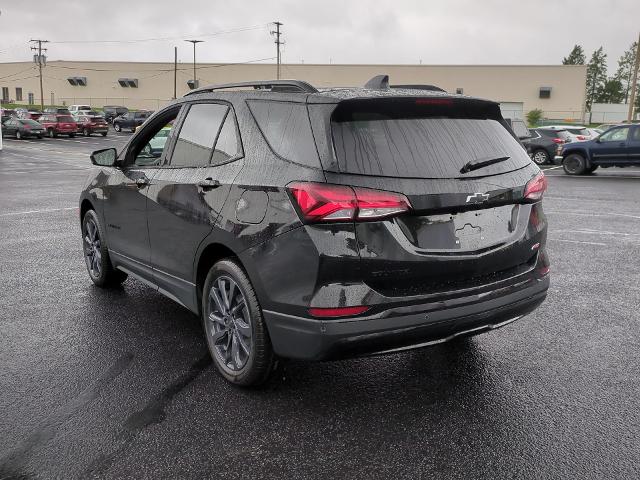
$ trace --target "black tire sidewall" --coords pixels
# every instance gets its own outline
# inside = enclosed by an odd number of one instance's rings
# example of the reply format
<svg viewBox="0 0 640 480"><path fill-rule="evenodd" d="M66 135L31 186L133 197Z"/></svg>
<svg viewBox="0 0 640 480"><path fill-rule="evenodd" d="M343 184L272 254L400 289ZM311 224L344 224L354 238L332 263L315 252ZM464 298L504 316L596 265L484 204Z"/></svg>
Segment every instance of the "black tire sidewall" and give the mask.
<svg viewBox="0 0 640 480"><path fill-rule="evenodd" d="M226 259L217 262L210 270L206 278L203 288L201 309L202 313L201 318L208 349L218 372L231 383L243 386L254 386L263 383L267 378L272 369L273 361L273 354L270 340L256 293L248 277L244 271L234 260ZM211 286L216 279L223 275L230 277L235 281L245 298L251 317L251 327L252 331L251 350L247 362L241 370L235 372L222 365L210 340L210 336L206 325L208 312L208 297Z"/></svg>
<svg viewBox="0 0 640 480"><path fill-rule="evenodd" d="M114 129L116 132L120 132L121 131L121 127L120 127L119 123L114 123L113 125Z"/></svg>
<svg viewBox="0 0 640 480"><path fill-rule="evenodd" d="M91 209L86 212L83 217L81 230L82 240L83 255L89 276L95 285L101 287L118 286L127 279L127 273L114 269L111 263L108 251L108 248L102 224L95 211ZM100 240L101 266L101 272L99 277L94 277L89 270L88 265L86 265L86 255L84 251L85 246L84 242L84 238L86 234L86 224L89 218L93 219L97 227Z"/></svg>

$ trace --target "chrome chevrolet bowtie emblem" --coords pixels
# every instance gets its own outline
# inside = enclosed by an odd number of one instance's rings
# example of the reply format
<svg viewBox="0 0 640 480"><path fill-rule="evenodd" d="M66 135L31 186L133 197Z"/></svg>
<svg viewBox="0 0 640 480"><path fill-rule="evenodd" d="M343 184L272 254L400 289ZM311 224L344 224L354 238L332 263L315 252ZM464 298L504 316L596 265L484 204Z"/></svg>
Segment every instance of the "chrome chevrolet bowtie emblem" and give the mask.
<svg viewBox="0 0 640 480"><path fill-rule="evenodd" d="M466 197L466 203L482 203L488 200L489 198L489 194L477 193L475 193Z"/></svg>

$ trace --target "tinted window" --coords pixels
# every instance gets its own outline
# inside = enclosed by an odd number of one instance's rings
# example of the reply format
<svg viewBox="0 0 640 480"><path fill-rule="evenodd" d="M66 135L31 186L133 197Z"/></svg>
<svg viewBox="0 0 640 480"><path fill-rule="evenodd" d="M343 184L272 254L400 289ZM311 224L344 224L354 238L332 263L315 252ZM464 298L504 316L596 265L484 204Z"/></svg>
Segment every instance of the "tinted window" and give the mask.
<svg viewBox="0 0 640 480"><path fill-rule="evenodd" d="M235 119L235 116L232 110L230 109L216 142L211 163L215 165L224 163L238 156L240 152Z"/></svg>
<svg viewBox="0 0 640 480"><path fill-rule="evenodd" d="M420 178L466 178L503 173L524 167L530 161L525 151L501 123L493 119L470 118L414 117L408 118L390 117L384 114L352 112L347 119L332 122L333 139L340 171L350 173L381 176ZM510 157L505 161L463 174L460 170L468 162L481 161L501 157Z"/></svg>
<svg viewBox="0 0 640 480"><path fill-rule="evenodd" d="M630 139L630 140L638 142L640 142L640 127L636 127L632 132Z"/></svg>
<svg viewBox="0 0 640 480"><path fill-rule="evenodd" d="M609 130L600 136L600 141L604 142L625 141L627 138L629 130L629 127L625 127L621 128L617 128Z"/></svg>
<svg viewBox="0 0 640 480"><path fill-rule="evenodd" d="M249 101L248 105L270 148L279 156L296 163L313 167L320 168L320 164L311 129L306 105L293 103L275 102Z"/></svg>
<svg viewBox="0 0 640 480"><path fill-rule="evenodd" d="M214 143L228 107L220 104L197 104L191 106L181 128L170 162L172 166L208 166L210 160Z"/></svg>
<svg viewBox="0 0 640 480"><path fill-rule="evenodd" d="M75 120L70 116L60 116L59 118L58 116L58 121L61 122L72 122Z"/></svg>
<svg viewBox="0 0 640 480"><path fill-rule="evenodd" d="M519 138L523 138L531 136L528 129L523 121L514 120L511 125L514 132Z"/></svg>

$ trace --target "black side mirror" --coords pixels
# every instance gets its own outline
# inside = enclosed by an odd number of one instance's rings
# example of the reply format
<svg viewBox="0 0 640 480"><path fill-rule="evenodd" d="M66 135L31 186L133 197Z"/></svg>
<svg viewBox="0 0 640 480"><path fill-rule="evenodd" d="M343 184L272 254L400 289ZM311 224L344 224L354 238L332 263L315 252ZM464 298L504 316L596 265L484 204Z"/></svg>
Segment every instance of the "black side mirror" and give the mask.
<svg viewBox="0 0 640 480"><path fill-rule="evenodd" d="M108 148L106 149L98 150L93 152L90 157L92 164L100 166L110 167L115 165L117 157L117 152L115 148Z"/></svg>

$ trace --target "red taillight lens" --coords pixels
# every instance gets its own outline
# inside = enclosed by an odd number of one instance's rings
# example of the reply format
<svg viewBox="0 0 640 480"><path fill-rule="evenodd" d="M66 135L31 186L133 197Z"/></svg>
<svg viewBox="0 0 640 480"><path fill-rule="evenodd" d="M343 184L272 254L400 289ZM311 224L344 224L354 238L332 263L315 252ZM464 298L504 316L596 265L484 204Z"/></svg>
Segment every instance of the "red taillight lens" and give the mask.
<svg viewBox="0 0 640 480"><path fill-rule="evenodd" d="M564 142L564 140L560 138L553 138L552 141L557 144L563 144Z"/></svg>
<svg viewBox="0 0 640 480"><path fill-rule="evenodd" d="M547 189L547 180L543 172L540 172L531 180L527 183L524 193L524 198L528 200L535 201L542 199L544 193Z"/></svg>
<svg viewBox="0 0 640 480"><path fill-rule="evenodd" d="M330 318L352 316L364 313L371 308L367 306L351 306L349 307L327 308L309 308L309 312L311 316L322 318Z"/></svg>
<svg viewBox="0 0 640 480"><path fill-rule="evenodd" d="M31 128L31 126L27 124L23 124L24 129L26 130L30 130Z"/></svg>
<svg viewBox="0 0 640 480"><path fill-rule="evenodd" d="M294 182L288 186L298 206L303 219L308 222L324 222L357 220L361 221L376 220L399 214L410 209L410 202L404 195L391 192L355 187L307 182Z"/></svg>
<svg viewBox="0 0 640 480"><path fill-rule="evenodd" d="M577 138L577 139L582 141L586 140L586 137L582 135L578 135Z"/></svg>

